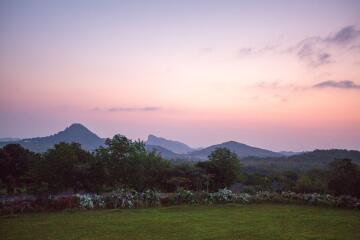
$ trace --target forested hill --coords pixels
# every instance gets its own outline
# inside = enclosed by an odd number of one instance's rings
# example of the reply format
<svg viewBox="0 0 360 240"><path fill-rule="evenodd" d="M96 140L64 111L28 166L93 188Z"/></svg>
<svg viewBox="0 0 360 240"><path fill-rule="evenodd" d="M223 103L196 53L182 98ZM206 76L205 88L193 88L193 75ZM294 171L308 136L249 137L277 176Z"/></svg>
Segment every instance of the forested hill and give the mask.
<svg viewBox="0 0 360 240"><path fill-rule="evenodd" d="M195 158L206 160L212 151L213 151L218 148L226 148L237 154L240 157L246 157L250 156L259 157L278 157L283 156L279 153L273 152L269 150L254 147L241 143L233 141L229 141L219 144L210 146L206 148L199 150L191 152L190 155Z"/></svg>
<svg viewBox="0 0 360 240"><path fill-rule="evenodd" d="M250 171L257 170L255 171L286 170L307 170L315 168L323 168L327 166L330 162L336 159L350 159L356 164L360 165L360 151L353 150L337 149L331 149L327 150L316 150L295 155L289 156L264 158L254 157L250 157L242 158L241 160L244 166Z"/></svg>
<svg viewBox="0 0 360 240"><path fill-rule="evenodd" d="M19 140L15 141L7 142L0 142L0 147L4 146L10 143L17 143L21 145L25 148L35 152L44 152L51 148L53 148L56 143L65 142L69 143L73 142L80 143L82 148L89 151L92 151L99 147L103 145L105 140L99 137L84 126L80 124L76 123L68 127L64 130L52 135L44 137L39 137Z"/></svg>

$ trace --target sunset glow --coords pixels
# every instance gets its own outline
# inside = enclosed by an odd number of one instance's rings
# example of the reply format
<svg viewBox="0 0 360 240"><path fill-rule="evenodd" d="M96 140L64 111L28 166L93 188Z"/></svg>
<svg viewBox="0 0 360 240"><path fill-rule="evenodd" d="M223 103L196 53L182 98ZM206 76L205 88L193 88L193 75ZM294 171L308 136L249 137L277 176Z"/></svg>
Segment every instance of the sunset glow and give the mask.
<svg viewBox="0 0 360 240"><path fill-rule="evenodd" d="M144 139L151 133L171 139L177 139L196 147L232 140L277 151L284 150L300 151L318 148L337 148L360 149L360 1L226 1L108 1L100 6L100 1L0 1L0 137L28 137L45 136L61 130L74 122L80 122L102 137L110 137L118 132L134 139Z"/></svg>

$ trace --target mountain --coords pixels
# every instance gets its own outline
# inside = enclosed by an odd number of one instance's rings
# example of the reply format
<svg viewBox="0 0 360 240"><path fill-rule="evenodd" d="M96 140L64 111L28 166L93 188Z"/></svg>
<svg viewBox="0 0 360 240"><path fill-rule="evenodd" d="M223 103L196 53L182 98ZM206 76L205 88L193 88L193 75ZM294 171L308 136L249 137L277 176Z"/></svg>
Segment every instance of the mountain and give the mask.
<svg viewBox="0 0 360 240"><path fill-rule="evenodd" d="M9 142L18 141L21 139L19 138L0 138L0 142Z"/></svg>
<svg viewBox="0 0 360 240"><path fill-rule="evenodd" d="M250 156L259 157L279 157L283 156L279 153L274 152L267 150L246 145L246 144L239 143L234 141L230 141L219 144L210 146L201 150L191 152L190 155L194 158L204 159L203 160L207 159L211 152L218 148L227 148L231 151L235 153L241 158Z"/></svg>
<svg viewBox="0 0 360 240"><path fill-rule="evenodd" d="M245 171L256 172L261 172L282 171L294 170L299 171L305 171L316 168L321 169L326 168L330 162L336 159L343 159L345 158L350 159L356 164L360 165L360 151L353 150L339 149L327 149L323 150L316 150L309 152L300 153L295 155L290 156L274 157L267 157L263 158L257 157L247 157L240 160L245 167Z"/></svg>
<svg viewBox="0 0 360 240"><path fill-rule="evenodd" d="M279 151L281 152L277 152L280 154L287 157L290 156L292 156L304 153L305 152L300 152L286 151Z"/></svg>
<svg viewBox="0 0 360 240"><path fill-rule="evenodd" d="M17 143L30 150L36 152L44 152L51 148L56 144L60 142L65 142L69 143L74 142L81 144L82 148L86 150L91 151L104 144L104 139L99 137L81 124L75 123L68 127L64 130L50 136L25 139L20 140L16 141L6 142L1 142L0 146L4 146L9 143Z"/></svg>
<svg viewBox="0 0 360 240"><path fill-rule="evenodd" d="M148 144L145 146L147 151L152 152L150 151L155 151L160 154L163 158L170 160L180 159L184 159L184 156L180 154L175 153L167 149L157 145L148 145Z"/></svg>
<svg viewBox="0 0 360 240"><path fill-rule="evenodd" d="M158 146L159 146L166 149L178 154L184 154L193 151L193 149L187 145L183 143L178 141L170 140L152 135L149 135L147 140L146 143L147 145Z"/></svg>

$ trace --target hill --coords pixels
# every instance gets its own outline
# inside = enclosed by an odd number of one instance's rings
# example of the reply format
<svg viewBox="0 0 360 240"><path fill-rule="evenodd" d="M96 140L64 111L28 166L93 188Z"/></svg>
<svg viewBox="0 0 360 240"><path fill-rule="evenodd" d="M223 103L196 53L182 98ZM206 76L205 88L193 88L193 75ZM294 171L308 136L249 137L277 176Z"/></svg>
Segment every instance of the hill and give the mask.
<svg viewBox="0 0 360 240"><path fill-rule="evenodd" d="M80 143L83 149L91 151L104 144L104 139L99 137L81 124L76 123L68 127L64 130L50 136L25 139L20 140L16 141L6 142L1 142L0 146L4 146L10 143L17 143L30 150L36 152L44 152L51 148L56 144L60 142L66 142L70 143L73 142Z"/></svg>
<svg viewBox="0 0 360 240"><path fill-rule="evenodd" d="M20 138L0 138L0 142L11 142L20 140Z"/></svg>
<svg viewBox="0 0 360 240"><path fill-rule="evenodd" d="M155 146L159 146L166 149L178 154L185 154L190 152L194 150L193 149L187 145L183 143L178 141L170 140L152 135L150 134L146 142L147 145Z"/></svg>
<svg viewBox="0 0 360 240"><path fill-rule="evenodd" d="M146 144L145 146L147 151L155 151L161 155L164 158L169 160L182 159L184 158L184 156L180 154L175 153L163 147L156 145L150 145Z"/></svg>
<svg viewBox="0 0 360 240"><path fill-rule="evenodd" d="M255 157L248 157L241 159L242 164L246 167L246 170L251 172L255 171L257 172L261 171L262 172L277 171L294 170L303 171L312 169L317 168L321 169L327 167L330 162L336 159L345 159L343 158L351 159L355 163L360 165L360 151L353 150L339 149L330 149L326 150L316 150L309 152L301 153L296 155L279 157L269 157L265 158Z"/></svg>
<svg viewBox="0 0 360 240"><path fill-rule="evenodd" d="M210 146L201 150L194 151L190 153L191 157L200 159L205 160L209 156L211 152L218 148L227 148L238 155L241 158L250 156L259 157L278 157L283 156L279 153L278 153L263 149L250 146L240 143L233 141L228 141L230 142L226 142L219 144Z"/></svg>

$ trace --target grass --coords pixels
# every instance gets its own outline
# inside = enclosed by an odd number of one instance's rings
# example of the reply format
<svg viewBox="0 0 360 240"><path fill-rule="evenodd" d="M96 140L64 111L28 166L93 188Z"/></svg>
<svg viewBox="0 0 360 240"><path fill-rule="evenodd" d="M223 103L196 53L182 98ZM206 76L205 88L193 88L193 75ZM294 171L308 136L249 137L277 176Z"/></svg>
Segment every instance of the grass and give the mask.
<svg viewBox="0 0 360 240"><path fill-rule="evenodd" d="M291 205L262 204L244 205L229 204L227 205L201 206L180 206L163 208L143 209L109 210L62 212L27 214L16 216L0 216L0 239L6 239L134 239L245 239L277 239L360 239L360 211L339 209Z"/></svg>

